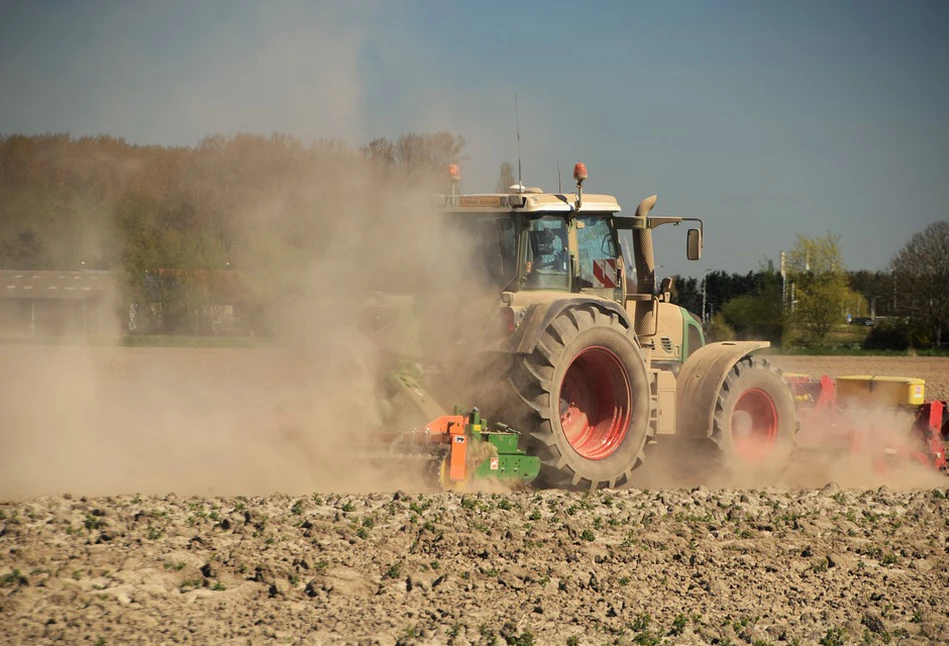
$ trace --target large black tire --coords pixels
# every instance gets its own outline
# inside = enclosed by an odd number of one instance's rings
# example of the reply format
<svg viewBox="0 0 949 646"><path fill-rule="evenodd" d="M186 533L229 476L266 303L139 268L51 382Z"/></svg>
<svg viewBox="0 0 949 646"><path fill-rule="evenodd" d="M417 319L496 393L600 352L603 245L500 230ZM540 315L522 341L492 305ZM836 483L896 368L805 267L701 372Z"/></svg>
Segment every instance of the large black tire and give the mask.
<svg viewBox="0 0 949 646"><path fill-rule="evenodd" d="M730 469L759 470L786 466L794 446L794 437L798 428L794 398L780 372L764 359L746 355L734 365L727 375L717 395L711 439L720 453L720 462Z"/></svg>
<svg viewBox="0 0 949 646"><path fill-rule="evenodd" d="M541 469L535 485L567 489L595 489L623 485L641 461L649 427L650 389L646 365L638 345L618 314L586 304L566 310L554 319L542 334L533 352L516 360L511 380L518 395L527 406L520 429L526 432L529 453L540 457Z"/></svg>

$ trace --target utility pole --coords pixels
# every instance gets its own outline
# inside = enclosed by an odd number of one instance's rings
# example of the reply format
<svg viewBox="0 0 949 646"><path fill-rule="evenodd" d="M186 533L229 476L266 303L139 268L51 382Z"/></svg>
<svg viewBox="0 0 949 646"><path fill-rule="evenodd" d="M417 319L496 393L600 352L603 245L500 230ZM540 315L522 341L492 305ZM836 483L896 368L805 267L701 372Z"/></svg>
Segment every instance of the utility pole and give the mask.
<svg viewBox="0 0 949 646"><path fill-rule="evenodd" d="M708 317L706 315L707 287L707 274L713 269L709 268L706 268L703 273L702 290L702 306L701 317L703 328L707 325L708 321Z"/></svg>
<svg viewBox="0 0 949 646"><path fill-rule="evenodd" d="M786 255L784 251L780 251L780 270L782 294L782 311L786 310L788 301L787 284L786 259Z"/></svg>

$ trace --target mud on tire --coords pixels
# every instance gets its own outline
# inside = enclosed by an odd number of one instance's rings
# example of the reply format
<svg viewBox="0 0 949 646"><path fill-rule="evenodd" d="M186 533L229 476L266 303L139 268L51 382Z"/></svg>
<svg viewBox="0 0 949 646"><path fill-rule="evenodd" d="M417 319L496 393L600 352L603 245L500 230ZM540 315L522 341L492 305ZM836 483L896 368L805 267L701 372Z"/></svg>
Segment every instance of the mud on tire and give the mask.
<svg viewBox="0 0 949 646"><path fill-rule="evenodd" d="M527 450L541 459L541 470L537 482L541 486L569 489L590 489L619 486L627 481L631 473L641 462L648 429L650 400L649 378L639 346L618 314L587 305L568 309L554 319L541 336L533 352L516 359L511 380L517 393L526 406L520 428L527 436Z"/></svg>
<svg viewBox="0 0 949 646"><path fill-rule="evenodd" d="M720 464L732 469L753 469L779 467L786 463L794 447L794 436L798 427L793 397L779 371L761 357L745 356L735 364L726 377L717 395L711 441L718 448Z"/></svg>

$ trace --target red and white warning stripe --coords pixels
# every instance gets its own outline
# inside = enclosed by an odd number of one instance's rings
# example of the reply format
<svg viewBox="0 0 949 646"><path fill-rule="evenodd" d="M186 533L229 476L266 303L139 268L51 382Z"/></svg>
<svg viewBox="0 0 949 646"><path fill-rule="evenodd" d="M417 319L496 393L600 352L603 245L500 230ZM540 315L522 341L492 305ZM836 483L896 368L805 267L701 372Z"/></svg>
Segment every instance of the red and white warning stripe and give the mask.
<svg viewBox="0 0 949 646"><path fill-rule="evenodd" d="M595 282L599 283L599 287L610 288L617 288L616 280L617 276L616 259L598 259L593 261L593 273Z"/></svg>

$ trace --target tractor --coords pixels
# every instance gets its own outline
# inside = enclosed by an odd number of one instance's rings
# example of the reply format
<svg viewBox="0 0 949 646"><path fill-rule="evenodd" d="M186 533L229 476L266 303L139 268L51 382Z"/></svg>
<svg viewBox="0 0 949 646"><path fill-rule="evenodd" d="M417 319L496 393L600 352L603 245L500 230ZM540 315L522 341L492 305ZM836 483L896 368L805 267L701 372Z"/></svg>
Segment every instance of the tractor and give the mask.
<svg viewBox="0 0 949 646"><path fill-rule="evenodd" d="M797 429L794 397L779 371L753 352L770 345L759 341L706 343L701 324L694 315L670 301L671 280L657 286L652 231L661 226L695 222L686 234L686 256L694 262L702 256L704 225L701 219L651 215L657 196L642 200L632 216L625 216L614 196L583 193L588 171L583 163L574 166L575 193L550 193L516 184L506 194L460 194L456 189L460 176L455 165L449 170L453 190L440 198L439 209L448 229L466 240L464 258L455 258L470 279L471 293L453 294L461 305L379 296L367 307L367 335L397 355L392 328L407 317L394 312L400 305L420 321L416 336L420 348L437 336L445 342L434 353L421 350L389 375L389 411L415 410L417 423L395 443L437 452L442 485L457 487L477 476L508 478L535 486L578 490L622 487L645 459L647 444L672 440L709 448L717 461L731 467L756 468L788 459ZM462 399L478 408L447 411L447 397ZM462 319L473 338L449 329L448 321ZM635 270L635 280L627 277L628 261ZM452 392L448 385L465 382Z"/></svg>

